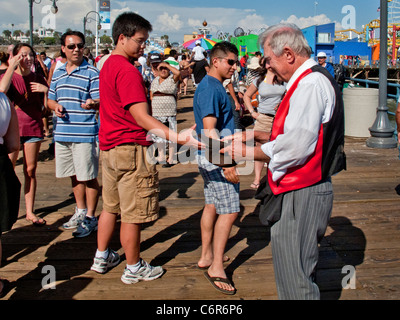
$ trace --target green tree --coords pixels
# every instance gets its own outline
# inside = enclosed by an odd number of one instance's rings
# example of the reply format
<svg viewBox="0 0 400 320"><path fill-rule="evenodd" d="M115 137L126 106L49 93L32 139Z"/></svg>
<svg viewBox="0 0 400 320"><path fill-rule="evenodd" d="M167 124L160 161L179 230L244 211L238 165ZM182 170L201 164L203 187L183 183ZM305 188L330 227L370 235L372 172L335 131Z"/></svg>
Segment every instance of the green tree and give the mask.
<svg viewBox="0 0 400 320"><path fill-rule="evenodd" d="M33 45L37 45L41 44L42 41L41 40L37 34L33 34Z"/></svg>
<svg viewBox="0 0 400 320"><path fill-rule="evenodd" d="M10 39L11 35L12 34L10 30L3 30L3 32L4 38L9 39Z"/></svg>
<svg viewBox="0 0 400 320"><path fill-rule="evenodd" d="M24 34L24 32L23 32L19 29L15 30L14 29L13 35L14 37L18 37L22 34Z"/></svg>
<svg viewBox="0 0 400 320"><path fill-rule="evenodd" d="M104 34L104 36L103 34L100 38L100 43L105 44L110 44L112 43L112 39L108 36Z"/></svg>
<svg viewBox="0 0 400 320"><path fill-rule="evenodd" d="M46 37L42 39L44 41L45 45L55 45L56 43L56 39L53 37Z"/></svg>

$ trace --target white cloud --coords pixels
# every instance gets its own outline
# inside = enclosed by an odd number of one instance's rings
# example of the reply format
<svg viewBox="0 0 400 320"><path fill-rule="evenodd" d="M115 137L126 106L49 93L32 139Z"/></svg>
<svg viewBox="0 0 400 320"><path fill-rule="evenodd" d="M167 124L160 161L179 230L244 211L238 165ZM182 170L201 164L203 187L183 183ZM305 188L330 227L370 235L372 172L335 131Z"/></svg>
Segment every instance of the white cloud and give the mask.
<svg viewBox="0 0 400 320"><path fill-rule="evenodd" d="M175 14L171 16L166 12L162 13L164 14L158 16L155 23L154 22L154 27L155 29L164 30L178 31L182 28L183 24L184 23L180 20L180 16L177 14Z"/></svg>
<svg viewBox="0 0 400 320"><path fill-rule="evenodd" d="M197 27L201 25L202 21L198 19L188 18L188 22L187 20L188 26L193 27Z"/></svg>
<svg viewBox="0 0 400 320"><path fill-rule="evenodd" d="M320 25L324 24L331 23L331 20L324 14L323 14L311 17L301 17L299 18L294 15L291 15L287 20L283 20L280 22L292 23L296 24L300 29L306 28L315 25Z"/></svg>
<svg viewBox="0 0 400 320"><path fill-rule="evenodd" d="M239 26L246 31L250 30L257 33L262 28L267 28L268 26L265 22L263 17L259 15L255 14L251 14L253 15L248 15L244 18L238 21L238 26Z"/></svg>

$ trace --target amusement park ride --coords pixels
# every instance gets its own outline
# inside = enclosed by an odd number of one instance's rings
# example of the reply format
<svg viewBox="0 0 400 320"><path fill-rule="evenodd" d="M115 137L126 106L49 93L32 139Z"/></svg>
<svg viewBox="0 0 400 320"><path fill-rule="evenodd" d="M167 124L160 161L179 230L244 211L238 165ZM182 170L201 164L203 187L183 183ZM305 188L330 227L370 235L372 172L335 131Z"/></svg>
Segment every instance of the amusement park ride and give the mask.
<svg viewBox="0 0 400 320"><path fill-rule="evenodd" d="M400 0L388 0L388 28L387 32L388 36L388 54L394 66L396 64L398 53L398 49L400 46ZM368 42L369 46L373 48L373 57L374 56L374 52L379 53L380 34L379 32L380 26L380 19L376 19L365 25L363 31L358 31L354 29L349 29L337 31L335 33L335 41L344 41L352 39L354 34L358 35L359 41ZM379 60L379 58L374 59L374 57L371 60Z"/></svg>

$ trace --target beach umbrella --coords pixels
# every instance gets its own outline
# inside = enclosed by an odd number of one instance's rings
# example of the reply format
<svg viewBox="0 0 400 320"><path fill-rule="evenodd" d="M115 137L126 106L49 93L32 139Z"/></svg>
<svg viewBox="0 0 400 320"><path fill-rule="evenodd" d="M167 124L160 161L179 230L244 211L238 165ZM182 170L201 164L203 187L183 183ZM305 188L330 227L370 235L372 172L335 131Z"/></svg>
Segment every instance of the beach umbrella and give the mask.
<svg viewBox="0 0 400 320"><path fill-rule="evenodd" d="M199 37L185 42L183 43L183 47L190 50L194 48L196 45L196 41L200 40L201 41L201 45L204 49L209 50L213 49L212 48L216 43L215 41L203 37Z"/></svg>

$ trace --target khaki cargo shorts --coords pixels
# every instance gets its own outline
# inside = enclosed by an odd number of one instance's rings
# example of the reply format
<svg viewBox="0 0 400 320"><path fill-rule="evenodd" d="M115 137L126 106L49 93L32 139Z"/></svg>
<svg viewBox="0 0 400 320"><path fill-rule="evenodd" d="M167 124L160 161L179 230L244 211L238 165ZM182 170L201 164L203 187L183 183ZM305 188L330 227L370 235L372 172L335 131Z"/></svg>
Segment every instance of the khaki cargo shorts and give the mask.
<svg viewBox="0 0 400 320"><path fill-rule="evenodd" d="M103 188L102 192L103 204L103 209L109 213L121 213L121 222L126 223L142 223L154 221L158 218L159 206L159 182L158 173L155 165L149 164L146 160L146 154L148 147L135 144L125 144L106 151L101 151L102 159L102 180Z"/></svg>

